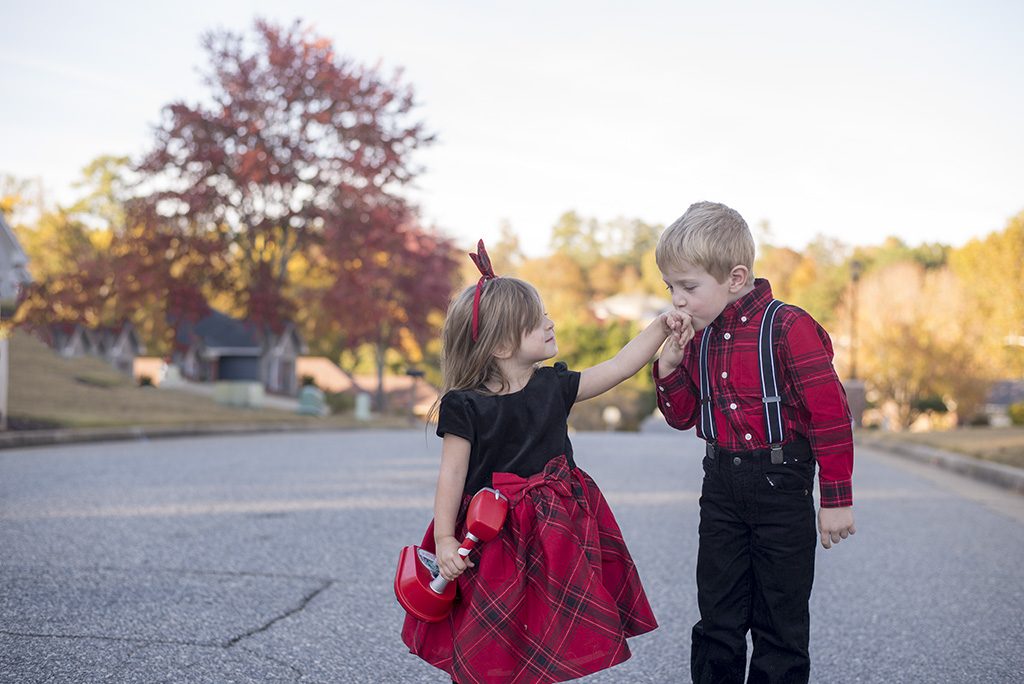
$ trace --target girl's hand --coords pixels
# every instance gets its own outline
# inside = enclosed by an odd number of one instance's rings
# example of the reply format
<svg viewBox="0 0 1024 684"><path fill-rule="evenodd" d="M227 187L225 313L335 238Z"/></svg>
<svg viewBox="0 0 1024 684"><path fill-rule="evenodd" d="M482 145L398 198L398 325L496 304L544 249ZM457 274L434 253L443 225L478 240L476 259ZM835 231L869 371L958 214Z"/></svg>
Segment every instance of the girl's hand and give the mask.
<svg viewBox="0 0 1024 684"><path fill-rule="evenodd" d="M692 325L692 319L688 314L677 311L672 311L662 315L664 323L669 330L668 337L659 356L659 374L664 377L676 369L682 360L685 347L695 335Z"/></svg>
<svg viewBox="0 0 1024 684"><path fill-rule="evenodd" d="M447 580L453 580L463 573L469 567L474 567L474 563L462 557L458 554L460 543L453 535L436 540L436 557L442 576Z"/></svg>

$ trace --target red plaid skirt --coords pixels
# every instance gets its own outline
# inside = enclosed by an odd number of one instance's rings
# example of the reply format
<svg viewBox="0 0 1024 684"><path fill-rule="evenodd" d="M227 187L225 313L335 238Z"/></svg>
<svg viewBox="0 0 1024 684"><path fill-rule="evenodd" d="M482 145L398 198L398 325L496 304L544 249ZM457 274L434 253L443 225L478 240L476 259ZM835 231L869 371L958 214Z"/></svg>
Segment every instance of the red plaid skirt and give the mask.
<svg viewBox="0 0 1024 684"><path fill-rule="evenodd" d="M575 679L621 663L631 656L625 638L645 633L658 627L616 520L595 482L582 469L570 469L564 456L549 461L543 472L526 479L507 473L494 473L493 486L511 499L508 517L500 534L474 551L475 567L467 569L457 580L459 595L450 617L438 623L425 623L407 615L401 637L412 653L450 674L458 684L538 684ZM425 549L434 550L432 522L422 542ZM457 538L462 538L467 496L459 515Z"/></svg>

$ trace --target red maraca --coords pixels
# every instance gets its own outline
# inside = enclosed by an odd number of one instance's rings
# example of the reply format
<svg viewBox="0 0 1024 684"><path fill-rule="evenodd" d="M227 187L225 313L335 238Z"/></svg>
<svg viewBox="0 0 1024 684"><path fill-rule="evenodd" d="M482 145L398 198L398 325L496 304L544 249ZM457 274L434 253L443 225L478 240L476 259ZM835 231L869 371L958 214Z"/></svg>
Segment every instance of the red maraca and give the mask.
<svg viewBox="0 0 1024 684"><path fill-rule="evenodd" d="M428 622L437 622L444 619L452 611L456 586L440 575L435 555L415 545L402 548L395 578L395 592L399 602L408 613L421 620ZM496 536L504 523L508 508L508 499L492 488L483 488L474 495L469 504L466 515L466 536L459 548L458 554L465 558L477 544L488 541Z"/></svg>

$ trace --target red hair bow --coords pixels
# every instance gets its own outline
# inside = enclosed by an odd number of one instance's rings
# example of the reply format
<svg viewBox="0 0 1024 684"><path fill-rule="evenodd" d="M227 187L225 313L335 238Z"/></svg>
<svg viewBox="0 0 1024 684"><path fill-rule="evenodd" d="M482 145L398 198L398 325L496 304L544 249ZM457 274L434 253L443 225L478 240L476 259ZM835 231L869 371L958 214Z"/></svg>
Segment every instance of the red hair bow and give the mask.
<svg viewBox="0 0 1024 684"><path fill-rule="evenodd" d="M483 240L478 240L477 253L469 253L470 257L480 272L481 276L477 283L473 301L472 322L472 338L474 342L478 339L479 333L479 305L484 285L487 280L494 279L498 277L494 272L488 255L484 246Z"/></svg>

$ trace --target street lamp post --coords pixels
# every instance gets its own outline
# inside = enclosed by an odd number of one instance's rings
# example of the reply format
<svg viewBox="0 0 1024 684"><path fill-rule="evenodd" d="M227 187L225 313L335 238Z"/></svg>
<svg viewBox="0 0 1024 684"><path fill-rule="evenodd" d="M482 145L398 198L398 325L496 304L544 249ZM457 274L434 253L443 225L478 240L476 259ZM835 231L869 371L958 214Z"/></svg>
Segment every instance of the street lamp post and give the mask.
<svg viewBox="0 0 1024 684"><path fill-rule="evenodd" d="M853 423L856 428L862 425L864 413L867 407L866 390L865 384L858 379L857 358L858 334L858 308L857 304L858 292L858 284L862 273L863 265L861 261L853 259L850 263L851 284L850 288L849 309L850 319L849 376L843 384L845 389Z"/></svg>
<svg viewBox="0 0 1024 684"><path fill-rule="evenodd" d="M850 317L850 380L857 380L857 306L858 284L861 274L863 265L859 260L853 259L850 264L851 276Z"/></svg>
<svg viewBox="0 0 1024 684"><path fill-rule="evenodd" d="M418 380L424 376L424 371L410 366L406 371L406 375L411 378L409 409L409 417L410 423L415 423L416 419L415 408L416 404L417 388Z"/></svg>

